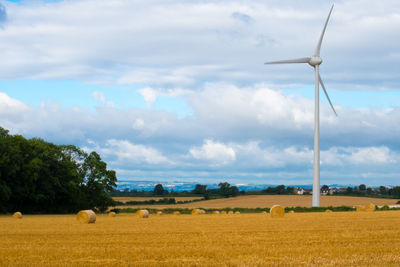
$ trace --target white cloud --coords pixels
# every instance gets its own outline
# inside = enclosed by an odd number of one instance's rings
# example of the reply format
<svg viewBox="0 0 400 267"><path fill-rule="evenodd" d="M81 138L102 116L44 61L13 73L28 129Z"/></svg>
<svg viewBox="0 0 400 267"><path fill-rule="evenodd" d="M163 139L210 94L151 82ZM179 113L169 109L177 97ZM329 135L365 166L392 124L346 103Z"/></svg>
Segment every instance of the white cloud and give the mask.
<svg viewBox="0 0 400 267"><path fill-rule="evenodd" d="M190 149L190 155L194 158L200 160L205 160L210 161L212 165L226 164L236 160L236 154L233 148L222 143L215 142L211 140L205 140L203 145L200 147L194 147Z"/></svg>
<svg viewBox="0 0 400 267"><path fill-rule="evenodd" d="M92 96L94 99L107 106L111 106L110 107L114 106L114 103L111 101L107 101L105 97L104 92L98 91L93 91Z"/></svg>
<svg viewBox="0 0 400 267"><path fill-rule="evenodd" d="M106 146L100 149L101 153L106 156L116 156L118 161L122 163L129 164L136 164L140 163L153 164L169 164L172 162L166 158L161 152L156 149L142 145L138 144L133 144L126 140L119 140L111 139L106 142Z"/></svg>
<svg viewBox="0 0 400 267"><path fill-rule="evenodd" d="M18 117L23 116L25 112L26 112L30 109L27 105L20 101L16 99L12 98L6 94L2 92L0 92L0 114L1 116L10 118L10 119Z"/></svg>
<svg viewBox="0 0 400 267"><path fill-rule="evenodd" d="M142 95L146 102L147 106L147 107L151 107L158 97L175 97L184 96L192 93L190 92L192 91L181 89L170 89L166 90L150 88L151 87L144 87L146 88L139 89L138 92Z"/></svg>
<svg viewBox="0 0 400 267"><path fill-rule="evenodd" d="M143 129L144 125L145 124L143 119L137 118L139 119L136 119L132 126L133 129L139 130Z"/></svg>

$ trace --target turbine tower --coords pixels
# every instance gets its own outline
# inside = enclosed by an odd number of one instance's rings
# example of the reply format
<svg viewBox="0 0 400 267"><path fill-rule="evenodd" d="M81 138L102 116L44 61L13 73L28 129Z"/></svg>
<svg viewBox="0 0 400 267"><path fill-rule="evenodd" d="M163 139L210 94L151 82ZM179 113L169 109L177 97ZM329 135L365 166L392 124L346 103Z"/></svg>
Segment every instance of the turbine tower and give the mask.
<svg viewBox="0 0 400 267"><path fill-rule="evenodd" d="M322 62L320 54L321 45L328 22L333 9L334 5L332 5L321 34L316 48L313 56L311 57L302 58L287 60L268 62L264 64L275 64L298 63L307 63L315 69L315 103L314 126L314 162L313 181L312 204L313 207L320 207L320 157L319 124L319 84L320 84L327 98L332 109L336 116L338 116L334 108L326 90L320 75L319 74L319 66Z"/></svg>

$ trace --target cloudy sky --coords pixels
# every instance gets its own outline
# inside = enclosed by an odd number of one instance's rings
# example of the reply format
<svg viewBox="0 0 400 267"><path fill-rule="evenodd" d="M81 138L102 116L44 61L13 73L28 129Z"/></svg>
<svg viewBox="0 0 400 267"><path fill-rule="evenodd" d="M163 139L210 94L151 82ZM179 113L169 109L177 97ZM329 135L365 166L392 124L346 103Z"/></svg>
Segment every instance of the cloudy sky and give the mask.
<svg viewBox="0 0 400 267"><path fill-rule="evenodd" d="M89 151L96 150L121 179L144 180L283 184L312 184L313 151L314 79L313 69L305 64L281 65L264 65L265 61L312 56L332 2L328 1L283 1L149 0L145 1L127 0L0 1L0 126L27 137L39 137L58 144L74 144ZM373 1L336 1L320 53L324 61L319 70L338 114L336 118L321 93L321 184L341 184L398 185L400 180L400 5L397 0Z"/></svg>

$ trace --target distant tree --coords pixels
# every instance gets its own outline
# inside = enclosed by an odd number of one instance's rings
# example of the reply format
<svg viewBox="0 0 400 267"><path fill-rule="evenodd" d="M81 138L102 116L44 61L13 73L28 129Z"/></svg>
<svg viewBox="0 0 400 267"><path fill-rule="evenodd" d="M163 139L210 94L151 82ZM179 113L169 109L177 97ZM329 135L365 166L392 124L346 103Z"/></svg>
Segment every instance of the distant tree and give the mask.
<svg viewBox="0 0 400 267"><path fill-rule="evenodd" d="M366 190L367 194L370 195L372 194L372 188L370 187L369 186Z"/></svg>
<svg viewBox="0 0 400 267"><path fill-rule="evenodd" d="M220 183L219 184L219 194L226 197L229 197L231 193L230 190L230 184L226 182L222 182Z"/></svg>
<svg viewBox="0 0 400 267"><path fill-rule="evenodd" d="M347 187L346 189L346 193L352 193L353 192L353 188L351 187Z"/></svg>
<svg viewBox="0 0 400 267"><path fill-rule="evenodd" d="M197 194L204 195L206 193L207 189L206 190L207 186L207 185L196 184L195 188L192 191L193 194Z"/></svg>
<svg viewBox="0 0 400 267"><path fill-rule="evenodd" d="M165 193L165 191L162 185L163 184L158 184L154 187L153 194L156 195L164 195Z"/></svg>
<svg viewBox="0 0 400 267"><path fill-rule="evenodd" d="M366 189L367 189L365 184L360 184L359 186L359 190L362 191L366 191Z"/></svg>
<svg viewBox="0 0 400 267"><path fill-rule="evenodd" d="M387 190L385 186L380 186L379 188L379 192L382 196L383 195L387 194Z"/></svg>
<svg viewBox="0 0 400 267"><path fill-rule="evenodd" d="M400 186L397 186L393 188L392 192L393 196L398 197L400 198Z"/></svg>
<svg viewBox="0 0 400 267"><path fill-rule="evenodd" d="M285 185L280 185L276 187L276 190L277 194L285 194L286 190L285 189Z"/></svg>
<svg viewBox="0 0 400 267"><path fill-rule="evenodd" d="M237 186L233 186L230 188L231 194L233 197L234 197L239 195L239 190Z"/></svg>
<svg viewBox="0 0 400 267"><path fill-rule="evenodd" d="M325 185L324 184L321 188L321 191L328 191L329 190L329 186Z"/></svg>
<svg viewBox="0 0 400 267"><path fill-rule="evenodd" d="M286 189L286 193L289 194L295 194L295 192L296 188L288 186Z"/></svg>

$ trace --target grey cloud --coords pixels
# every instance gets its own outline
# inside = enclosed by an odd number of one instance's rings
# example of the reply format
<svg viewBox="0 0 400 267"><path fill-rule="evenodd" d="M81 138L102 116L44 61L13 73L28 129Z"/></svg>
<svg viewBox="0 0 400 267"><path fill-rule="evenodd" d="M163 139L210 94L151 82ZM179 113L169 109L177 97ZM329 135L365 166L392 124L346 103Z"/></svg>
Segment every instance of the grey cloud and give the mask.
<svg viewBox="0 0 400 267"><path fill-rule="evenodd" d="M244 13L238 12L233 12L232 15L233 18L237 20L241 21L245 23L249 23L252 22L253 18L250 16Z"/></svg>
<svg viewBox="0 0 400 267"><path fill-rule="evenodd" d="M205 81L213 81L246 84L265 82L283 85L294 82L300 85L311 84L310 71L306 66L283 66L271 68L263 65L263 61L285 58L308 56L312 54L329 6L311 1L300 4L296 2L255 1L251 4L241 1L205 1L193 2L171 1L150 1L102 2L86 0L61 2L51 5L9 5L7 10L10 20L7 27L0 34L0 49L7 52L2 61L0 71L2 79L43 78L63 78L112 83L140 84L144 82L150 86L186 86L191 89L198 88ZM399 38L396 32L400 22L397 18L400 11L395 1L376 2L360 1L347 1L336 4L322 47L323 62L322 70L327 83L335 84L335 89L360 88L398 90L399 84L397 57ZM238 25L237 21L252 21L244 26ZM219 66L211 71L207 66Z"/></svg>

